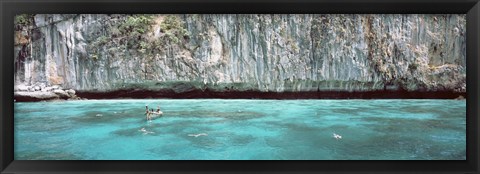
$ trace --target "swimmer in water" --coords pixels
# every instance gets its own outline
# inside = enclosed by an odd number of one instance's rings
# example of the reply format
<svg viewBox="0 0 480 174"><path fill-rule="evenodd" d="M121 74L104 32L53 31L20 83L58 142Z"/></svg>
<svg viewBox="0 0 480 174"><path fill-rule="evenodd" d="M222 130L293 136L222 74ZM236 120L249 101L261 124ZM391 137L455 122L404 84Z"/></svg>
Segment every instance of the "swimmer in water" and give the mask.
<svg viewBox="0 0 480 174"><path fill-rule="evenodd" d="M154 109L150 109L149 111L148 106L147 104L146 106L146 113L145 111L147 121L149 121L153 118L152 114L159 115L163 115L163 113L160 109L160 106L157 106L157 110L155 112Z"/></svg>
<svg viewBox="0 0 480 174"><path fill-rule="evenodd" d="M147 121L151 120L151 114L148 108L148 105L146 105L146 110L145 115L146 113L146 119ZM153 109L152 110L153 112Z"/></svg>
<svg viewBox="0 0 480 174"><path fill-rule="evenodd" d="M343 138L342 137L342 136L335 133L333 133L333 137L338 140Z"/></svg>
<svg viewBox="0 0 480 174"><path fill-rule="evenodd" d="M146 107L146 111L145 114L148 114L148 105L144 106Z"/></svg>

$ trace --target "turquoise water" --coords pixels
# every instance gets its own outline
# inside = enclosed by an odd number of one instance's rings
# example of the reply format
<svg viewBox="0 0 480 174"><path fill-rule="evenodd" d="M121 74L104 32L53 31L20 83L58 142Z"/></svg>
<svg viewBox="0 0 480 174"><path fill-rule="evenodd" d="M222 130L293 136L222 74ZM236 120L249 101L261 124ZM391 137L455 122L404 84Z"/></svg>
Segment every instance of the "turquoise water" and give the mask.
<svg viewBox="0 0 480 174"><path fill-rule="evenodd" d="M174 99L150 100L102 100L20 103L15 103L14 160L49 160L53 159L80 160L172 160L196 159L285 160L455 160L466 160L466 100L268 100ZM146 104L155 109L157 105L161 106L164 116L147 122L143 113ZM342 139L333 139L333 133L341 135Z"/></svg>

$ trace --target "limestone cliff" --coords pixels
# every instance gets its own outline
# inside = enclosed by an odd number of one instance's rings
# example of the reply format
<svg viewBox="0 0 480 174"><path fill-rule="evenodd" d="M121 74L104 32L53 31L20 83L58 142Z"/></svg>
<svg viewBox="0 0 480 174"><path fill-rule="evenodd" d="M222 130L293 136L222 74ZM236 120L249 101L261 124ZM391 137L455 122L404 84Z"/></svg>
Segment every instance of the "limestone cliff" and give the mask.
<svg viewBox="0 0 480 174"><path fill-rule="evenodd" d="M253 14L163 15L111 15L91 14L69 15L47 15L39 14L33 16L30 25L20 26L16 32L16 70L15 74L16 82L31 85L38 83L60 86L82 91L108 91L131 88L154 89L170 88L179 92L197 89L247 91L245 90L282 92L289 91L364 91L387 90L430 91L445 91L466 92L466 42L465 15L438 15L424 14L420 15L384 14L347 15L339 14L294 14L257 15Z"/></svg>

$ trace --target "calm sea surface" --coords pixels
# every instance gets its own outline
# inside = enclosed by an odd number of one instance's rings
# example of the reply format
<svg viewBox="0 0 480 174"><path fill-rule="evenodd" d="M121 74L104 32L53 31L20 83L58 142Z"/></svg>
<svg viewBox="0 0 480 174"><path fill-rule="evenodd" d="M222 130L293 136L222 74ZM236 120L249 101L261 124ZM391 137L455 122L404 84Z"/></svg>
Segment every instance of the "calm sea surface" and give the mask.
<svg viewBox="0 0 480 174"><path fill-rule="evenodd" d="M134 159L143 160L228 159L303 160L312 159L325 160L466 160L466 100L232 100L210 99L152 99L150 100L96 100L55 102L15 103L14 160L130 160ZM164 113L163 117L148 121L144 118L145 104L154 109L159 105ZM341 135L342 139L334 139L333 133Z"/></svg>

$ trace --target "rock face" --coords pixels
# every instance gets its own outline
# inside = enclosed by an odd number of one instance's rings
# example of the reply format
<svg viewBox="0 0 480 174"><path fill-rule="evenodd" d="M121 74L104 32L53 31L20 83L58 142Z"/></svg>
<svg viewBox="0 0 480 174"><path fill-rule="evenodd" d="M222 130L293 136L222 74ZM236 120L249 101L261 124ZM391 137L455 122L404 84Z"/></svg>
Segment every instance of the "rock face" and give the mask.
<svg viewBox="0 0 480 174"><path fill-rule="evenodd" d="M81 99L81 98L75 95L76 91L72 89L64 90L60 88L62 87L56 86L48 87L43 84L36 84L33 86L27 86L23 84L19 84L14 87L14 97L17 102L32 101L55 100L62 99L76 100Z"/></svg>
<svg viewBox="0 0 480 174"><path fill-rule="evenodd" d="M219 15L215 14L201 15L190 14L186 15L46 15L34 15L34 22L28 31L17 31L21 34L28 33L29 42L16 43L15 47L17 64L15 75L17 84L24 84L44 83L49 86L57 85L82 91L107 91L131 88L154 89L172 89L176 92L192 91L196 89L221 91L230 90L242 91L246 90L280 92L323 91L364 91L387 90L428 91L443 91L466 92L465 66L466 52L465 32L466 28L465 15L429 15L397 15L393 14L377 15L310 15L304 14L286 15Z"/></svg>

